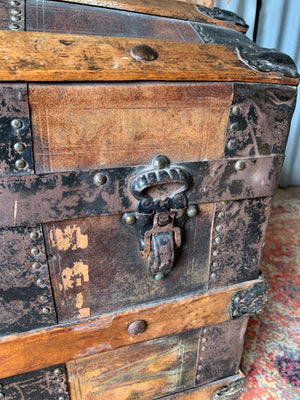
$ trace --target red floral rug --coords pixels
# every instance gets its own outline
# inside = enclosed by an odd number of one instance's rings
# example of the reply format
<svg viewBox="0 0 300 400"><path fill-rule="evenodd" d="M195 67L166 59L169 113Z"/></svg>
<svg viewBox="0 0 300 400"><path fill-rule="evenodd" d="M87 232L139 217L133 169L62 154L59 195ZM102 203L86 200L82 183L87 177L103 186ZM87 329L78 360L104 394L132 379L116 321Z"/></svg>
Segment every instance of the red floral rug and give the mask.
<svg viewBox="0 0 300 400"><path fill-rule="evenodd" d="M239 400L267 400L271 399L300 400L300 187L295 188L279 189L275 197L263 255L261 269L269 282L269 300L262 315L251 319L246 336L245 348L242 365L247 375L247 391Z"/></svg>

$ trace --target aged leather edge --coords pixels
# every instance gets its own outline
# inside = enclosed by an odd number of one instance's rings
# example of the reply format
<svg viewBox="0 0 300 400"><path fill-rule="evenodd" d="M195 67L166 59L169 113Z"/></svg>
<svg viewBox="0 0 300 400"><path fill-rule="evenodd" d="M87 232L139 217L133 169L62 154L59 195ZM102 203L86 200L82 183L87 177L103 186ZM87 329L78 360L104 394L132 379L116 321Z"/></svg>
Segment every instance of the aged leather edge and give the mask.
<svg viewBox="0 0 300 400"><path fill-rule="evenodd" d="M0 338L0 377L6 377L66 362L72 360L136 343L200 328L229 320L228 308L232 295L237 291L247 288L260 280L255 280L199 295L193 295L177 300L173 298L167 302L123 311L81 321L77 323L62 324L52 327ZM128 331L129 324L137 320L146 321L147 327L143 333L133 336ZM171 315L173 323L169 324ZM13 348L14 357L11 356Z"/></svg>

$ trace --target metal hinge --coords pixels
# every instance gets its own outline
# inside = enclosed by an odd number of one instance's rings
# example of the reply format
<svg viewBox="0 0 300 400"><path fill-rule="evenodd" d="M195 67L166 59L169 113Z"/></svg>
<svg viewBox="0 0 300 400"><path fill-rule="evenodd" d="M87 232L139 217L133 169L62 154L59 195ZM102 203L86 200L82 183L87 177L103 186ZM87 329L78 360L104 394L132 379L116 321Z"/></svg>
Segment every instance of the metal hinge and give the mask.
<svg viewBox="0 0 300 400"><path fill-rule="evenodd" d="M243 378L232 383L217 390L214 394L213 400L232 400L236 399L243 394L245 390L246 380L247 379Z"/></svg>
<svg viewBox="0 0 300 400"><path fill-rule="evenodd" d="M255 315L261 313L267 300L267 296L268 284L263 274L261 274L260 277L261 281L254 284L250 287L246 289L235 292L231 300L228 311L231 319L235 319L240 317L246 314L251 315Z"/></svg>
<svg viewBox="0 0 300 400"><path fill-rule="evenodd" d="M149 272L157 281L163 278L170 272L173 267L175 259L175 250L181 246L181 231L184 225L189 218L196 216L197 212L197 205L188 205L186 191L191 187L192 179L189 173L184 167L175 165L171 167L169 161L164 155L156 155L152 161L152 167L143 170L136 176L132 179L130 190L134 197L138 200L136 208L137 212L124 214L123 221L127 224L135 228L139 236L140 253L142 257L148 259L148 264Z"/></svg>

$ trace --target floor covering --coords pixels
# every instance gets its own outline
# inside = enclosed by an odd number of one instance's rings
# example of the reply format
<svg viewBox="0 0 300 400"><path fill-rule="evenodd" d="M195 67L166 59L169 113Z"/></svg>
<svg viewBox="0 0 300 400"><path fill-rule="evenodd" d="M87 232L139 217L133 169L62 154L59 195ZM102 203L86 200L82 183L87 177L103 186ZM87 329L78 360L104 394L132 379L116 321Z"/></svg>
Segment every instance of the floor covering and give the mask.
<svg viewBox="0 0 300 400"><path fill-rule="evenodd" d="M241 396L239 400L300 400L300 252L300 187L295 188L279 189L275 197L268 230L261 265L261 269L269 282L269 299L264 311L260 316L251 318L246 336L245 347L242 364L244 370L248 376L247 381L247 391Z"/></svg>

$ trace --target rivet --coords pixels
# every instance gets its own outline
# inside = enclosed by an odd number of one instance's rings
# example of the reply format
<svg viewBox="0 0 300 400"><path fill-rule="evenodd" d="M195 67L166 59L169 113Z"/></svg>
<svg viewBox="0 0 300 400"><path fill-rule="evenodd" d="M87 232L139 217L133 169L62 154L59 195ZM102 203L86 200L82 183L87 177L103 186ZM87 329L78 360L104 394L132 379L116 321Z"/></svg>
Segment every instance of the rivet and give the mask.
<svg viewBox="0 0 300 400"><path fill-rule="evenodd" d="M223 230L223 226L221 225L217 225L216 230L217 232L221 232Z"/></svg>
<svg viewBox="0 0 300 400"><path fill-rule="evenodd" d="M218 254L218 250L214 250L213 252L213 256L217 256Z"/></svg>
<svg viewBox="0 0 300 400"><path fill-rule="evenodd" d="M202 340L203 342L207 342L208 339L207 338L203 338Z"/></svg>
<svg viewBox="0 0 300 400"><path fill-rule="evenodd" d="M238 297L234 298L234 303L240 303L240 299L241 298Z"/></svg>
<svg viewBox="0 0 300 400"><path fill-rule="evenodd" d="M59 378L57 378L56 382L58 383L62 383L63 381L63 379Z"/></svg>
<svg viewBox="0 0 300 400"><path fill-rule="evenodd" d="M106 184L107 180L107 176L102 173L96 173L94 177L94 181L96 185L101 186L105 184Z"/></svg>
<svg viewBox="0 0 300 400"><path fill-rule="evenodd" d="M26 162L24 160L20 159L21 160L17 160L15 164L16 168L21 169L25 168L26 166Z"/></svg>
<svg viewBox="0 0 300 400"><path fill-rule="evenodd" d="M191 218L197 215L198 209L196 205L189 205L187 209L187 215Z"/></svg>
<svg viewBox="0 0 300 400"><path fill-rule="evenodd" d="M200 381L201 379L201 375L197 375L196 377L197 381Z"/></svg>
<svg viewBox="0 0 300 400"><path fill-rule="evenodd" d="M215 240L216 243L219 244L220 244L221 240L220 237L216 237Z"/></svg>
<svg viewBox="0 0 300 400"><path fill-rule="evenodd" d="M202 356L198 359L201 361L205 360L204 359L204 357Z"/></svg>
<svg viewBox="0 0 300 400"><path fill-rule="evenodd" d="M19 129L23 126L23 122L19 119L13 119L11 122L12 127L15 129Z"/></svg>
<svg viewBox="0 0 300 400"><path fill-rule="evenodd" d="M218 215L218 218L224 218L225 214L224 212L220 212Z"/></svg>
<svg viewBox="0 0 300 400"><path fill-rule="evenodd" d="M204 368L203 367L202 365L198 365L198 368L197 366L198 371L200 371Z"/></svg>
<svg viewBox="0 0 300 400"><path fill-rule="evenodd" d="M47 302L49 298L47 295L42 295L41 294L40 299L42 302Z"/></svg>
<svg viewBox="0 0 300 400"><path fill-rule="evenodd" d="M238 124L236 123L232 123L230 126L230 130L232 131L236 131L238 128Z"/></svg>
<svg viewBox="0 0 300 400"><path fill-rule="evenodd" d="M211 276L211 278L215 278L216 277L216 273L212 273Z"/></svg>
<svg viewBox="0 0 300 400"><path fill-rule="evenodd" d="M45 314L49 314L50 312L50 308L46 307L45 306L42 310L43 313Z"/></svg>
<svg viewBox="0 0 300 400"><path fill-rule="evenodd" d="M20 153L24 151L25 149L25 147L23 143L17 142L19 143L15 143L14 146L14 150Z"/></svg>
<svg viewBox="0 0 300 400"><path fill-rule="evenodd" d="M207 349L207 347L203 346L201 350L204 351L208 350Z"/></svg>
<svg viewBox="0 0 300 400"><path fill-rule="evenodd" d="M155 276L155 280L159 281L163 279L164 279L165 275L162 273L157 273Z"/></svg>
<svg viewBox="0 0 300 400"><path fill-rule="evenodd" d="M240 113L240 107L238 106L233 106L232 110L232 114L236 115Z"/></svg>
<svg viewBox="0 0 300 400"><path fill-rule="evenodd" d="M33 239L37 239L39 235L38 232L34 231L30 233L30 238Z"/></svg>
<svg viewBox="0 0 300 400"><path fill-rule="evenodd" d="M0 393L0 398L4 398L5 396L5 394L4 393Z"/></svg>
<svg viewBox="0 0 300 400"><path fill-rule="evenodd" d="M208 329L206 327L203 331L204 334L208 333Z"/></svg>
<svg viewBox="0 0 300 400"><path fill-rule="evenodd" d="M11 14L17 15L20 15L22 11L20 9L16 8L13 8L10 10Z"/></svg>
<svg viewBox="0 0 300 400"><path fill-rule="evenodd" d="M214 262L213 265L213 267L217 268L218 267L218 263L216 262Z"/></svg>
<svg viewBox="0 0 300 400"><path fill-rule="evenodd" d="M245 161L241 160L238 160L235 164L235 169L238 171L244 170L246 166Z"/></svg>
<svg viewBox="0 0 300 400"><path fill-rule="evenodd" d="M123 217L124 222L129 225L132 225L136 223L136 216L133 214L125 213Z"/></svg>
<svg viewBox="0 0 300 400"><path fill-rule="evenodd" d="M227 148L230 150L232 150L236 149L236 148L238 144L238 140L233 138L231 140L230 138L227 144Z"/></svg>
<svg viewBox="0 0 300 400"><path fill-rule="evenodd" d="M146 331L147 325L146 321L142 320L138 320L133 322L128 326L128 333L135 336L140 334Z"/></svg>
<svg viewBox="0 0 300 400"><path fill-rule="evenodd" d="M130 51L132 56L138 61L145 62L149 62L154 61L158 58L158 54L154 49L147 45L143 45L137 45L133 47Z"/></svg>
<svg viewBox="0 0 300 400"><path fill-rule="evenodd" d="M154 157L152 161L153 168L156 170L161 170L168 166L168 161L166 157L161 155L158 155Z"/></svg>
<svg viewBox="0 0 300 400"><path fill-rule="evenodd" d="M63 388L59 388L58 391L60 393L64 393L64 389Z"/></svg>
<svg viewBox="0 0 300 400"><path fill-rule="evenodd" d="M36 282L36 283L38 286L42 286L45 282L43 279L39 278L38 278Z"/></svg>
<svg viewBox="0 0 300 400"><path fill-rule="evenodd" d="M16 22L22 21L21 20L22 18L20 16L16 15L12 15L11 17L11 21Z"/></svg>
<svg viewBox="0 0 300 400"><path fill-rule="evenodd" d="M40 253L39 249L37 248L32 248L30 252L31 252L31 255L36 256Z"/></svg>
<svg viewBox="0 0 300 400"><path fill-rule="evenodd" d="M58 376L62 374L62 369L58 368L57 367L54 371L54 374Z"/></svg>
<svg viewBox="0 0 300 400"><path fill-rule="evenodd" d="M39 270L41 268L41 264L36 262L32 264L32 269L37 270Z"/></svg>
<svg viewBox="0 0 300 400"><path fill-rule="evenodd" d="M19 24L13 23L9 25L9 29L12 30L19 30L21 27ZM16 70L15 69L13 66L12 70Z"/></svg>
<svg viewBox="0 0 300 400"><path fill-rule="evenodd" d="M65 400L67 398L64 396L59 396L58 400Z"/></svg>

